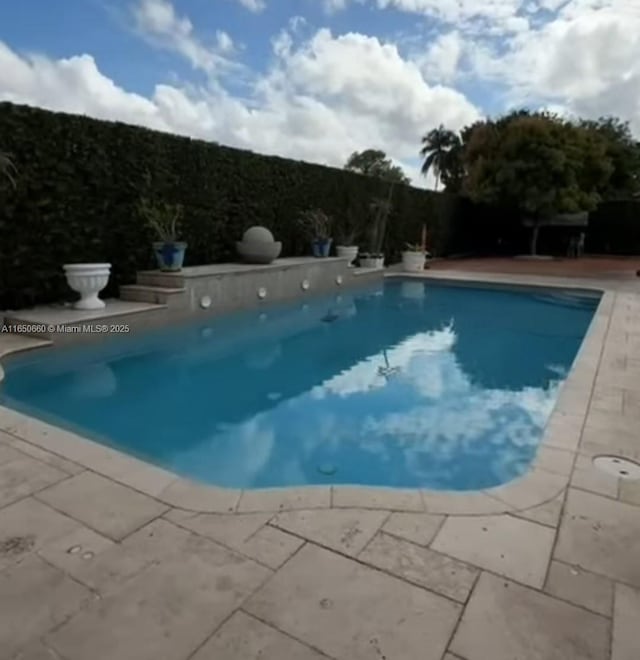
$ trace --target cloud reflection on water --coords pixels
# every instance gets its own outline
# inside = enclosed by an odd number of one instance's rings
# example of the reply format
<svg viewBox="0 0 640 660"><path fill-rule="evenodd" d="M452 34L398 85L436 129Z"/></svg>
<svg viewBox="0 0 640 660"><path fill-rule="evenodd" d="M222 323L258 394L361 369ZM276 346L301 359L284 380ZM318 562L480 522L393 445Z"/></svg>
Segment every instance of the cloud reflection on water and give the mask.
<svg viewBox="0 0 640 660"><path fill-rule="evenodd" d="M474 383L461 367L455 352L456 336L454 323L441 329L414 334L382 353L367 357L303 394L281 402L275 409L257 414L249 420L220 430L209 441L216 446L217 474L242 474L244 484L255 486L271 486L276 464L280 480L286 471L288 483L360 483L363 474L370 475L371 483L380 483L380 473L392 485L418 486L461 489L486 487L505 482L523 473L534 455L541 432L552 409L561 380L551 369L547 387L527 387L517 390L484 388ZM395 376L384 378L379 369L387 364L400 370ZM320 465L336 466L331 476L321 474ZM234 466L226 465L224 456L234 455ZM179 462L191 463L188 451ZM200 447L194 450L193 458L203 455Z"/></svg>

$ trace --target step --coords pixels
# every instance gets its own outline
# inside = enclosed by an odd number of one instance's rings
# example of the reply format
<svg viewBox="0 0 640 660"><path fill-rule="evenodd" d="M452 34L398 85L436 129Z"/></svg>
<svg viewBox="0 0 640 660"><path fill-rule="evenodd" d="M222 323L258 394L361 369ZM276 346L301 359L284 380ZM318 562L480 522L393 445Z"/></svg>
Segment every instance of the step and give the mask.
<svg viewBox="0 0 640 660"><path fill-rule="evenodd" d="M180 272L173 273L156 270L157 271L138 271L136 278L136 284L141 286L158 287L171 289L184 287L185 279Z"/></svg>
<svg viewBox="0 0 640 660"><path fill-rule="evenodd" d="M120 287L120 299L123 300L149 303L167 305L178 300L185 292L185 288L175 287L167 287L136 284L132 285L124 285Z"/></svg>

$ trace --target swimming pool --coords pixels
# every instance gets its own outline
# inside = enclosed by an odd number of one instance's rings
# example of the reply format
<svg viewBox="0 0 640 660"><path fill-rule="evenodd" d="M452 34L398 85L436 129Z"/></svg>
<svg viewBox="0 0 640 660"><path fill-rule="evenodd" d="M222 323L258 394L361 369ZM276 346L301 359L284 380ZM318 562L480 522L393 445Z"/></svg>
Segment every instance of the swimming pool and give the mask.
<svg viewBox="0 0 640 660"><path fill-rule="evenodd" d="M475 490L499 485L525 473L535 455L547 419L600 299L597 294L539 289L497 290L394 278L372 288L233 315L203 323L114 339L99 345L17 357L6 364L1 400L5 405L59 425L200 482L236 488L339 484L460 490Z"/></svg>

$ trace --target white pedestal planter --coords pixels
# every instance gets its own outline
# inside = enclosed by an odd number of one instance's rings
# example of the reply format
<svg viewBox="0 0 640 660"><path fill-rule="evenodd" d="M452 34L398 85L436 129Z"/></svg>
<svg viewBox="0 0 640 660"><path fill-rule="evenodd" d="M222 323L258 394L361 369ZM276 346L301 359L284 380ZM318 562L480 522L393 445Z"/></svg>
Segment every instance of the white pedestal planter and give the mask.
<svg viewBox="0 0 640 660"><path fill-rule="evenodd" d="M358 255L359 250L358 246L347 246L337 245L336 248L336 252L338 257L343 257L349 259L349 265L351 265Z"/></svg>
<svg viewBox="0 0 640 660"><path fill-rule="evenodd" d="M424 252L408 251L404 251L402 254L402 264L405 272L423 272L426 260L426 256Z"/></svg>
<svg viewBox="0 0 640 660"><path fill-rule="evenodd" d="M85 264L66 264L63 266L69 287L81 295L81 299L74 304L74 309L87 310L93 310L105 308L105 303L98 298L98 293L106 287L110 276L111 264L105 263L87 263Z"/></svg>

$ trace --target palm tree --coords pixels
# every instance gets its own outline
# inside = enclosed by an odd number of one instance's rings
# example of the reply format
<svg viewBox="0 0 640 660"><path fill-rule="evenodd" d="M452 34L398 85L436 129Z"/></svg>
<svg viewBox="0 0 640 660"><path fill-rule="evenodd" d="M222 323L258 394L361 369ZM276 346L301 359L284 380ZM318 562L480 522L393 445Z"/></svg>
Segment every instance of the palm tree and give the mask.
<svg viewBox="0 0 640 660"><path fill-rule="evenodd" d="M457 134L441 125L437 128L433 129L422 138L422 148L419 154L425 158L421 169L422 173L426 176L430 170L433 170L436 181L436 191L443 175L452 164L451 159L447 157L449 152L460 146L460 139Z"/></svg>
<svg viewBox="0 0 640 660"><path fill-rule="evenodd" d="M5 152L0 151L0 174L6 177L14 188L16 187L16 183L15 179L16 169L13 163L9 157Z"/></svg>

